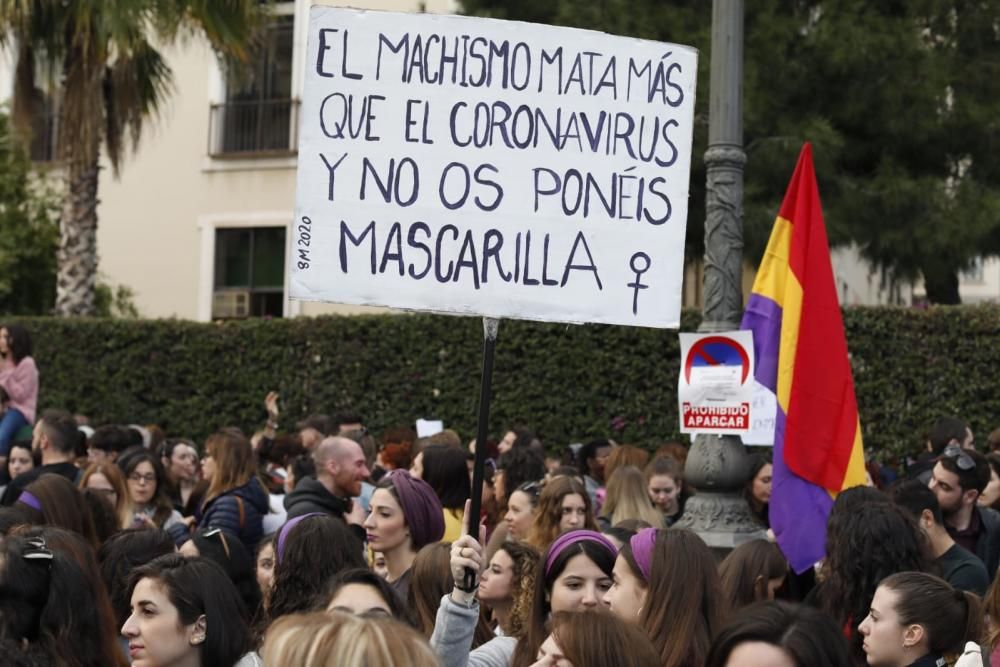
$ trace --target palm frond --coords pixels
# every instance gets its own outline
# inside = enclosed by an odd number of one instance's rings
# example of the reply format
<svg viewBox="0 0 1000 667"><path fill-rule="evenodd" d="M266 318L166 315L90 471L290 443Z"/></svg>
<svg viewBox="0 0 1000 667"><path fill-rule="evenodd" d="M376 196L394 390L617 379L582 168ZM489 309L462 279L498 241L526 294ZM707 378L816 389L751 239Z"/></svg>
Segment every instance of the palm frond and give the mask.
<svg viewBox="0 0 1000 667"><path fill-rule="evenodd" d="M15 71L14 92L11 113L11 121L19 140L26 145L30 145L33 121L39 109L39 102L35 79L36 64L34 52L29 41L21 39L18 43L18 50Z"/></svg>
<svg viewBox="0 0 1000 667"><path fill-rule="evenodd" d="M105 69L103 85L103 94L105 109L105 141L109 157L116 176L125 153L125 141L129 138L133 150L137 147L145 119L157 117L163 104L172 90L172 72L162 55L146 41L133 44L129 53L119 53L112 64Z"/></svg>

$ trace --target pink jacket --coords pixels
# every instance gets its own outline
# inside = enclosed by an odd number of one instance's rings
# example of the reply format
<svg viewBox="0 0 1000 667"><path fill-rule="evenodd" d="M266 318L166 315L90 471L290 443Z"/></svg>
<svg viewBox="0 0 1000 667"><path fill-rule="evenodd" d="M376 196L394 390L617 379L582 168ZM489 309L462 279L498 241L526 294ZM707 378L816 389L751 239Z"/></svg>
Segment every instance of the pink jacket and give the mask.
<svg viewBox="0 0 1000 667"><path fill-rule="evenodd" d="M38 371L32 356L24 357L16 366L9 360L0 372L0 384L10 397L8 407L19 410L30 425L35 422L38 388Z"/></svg>

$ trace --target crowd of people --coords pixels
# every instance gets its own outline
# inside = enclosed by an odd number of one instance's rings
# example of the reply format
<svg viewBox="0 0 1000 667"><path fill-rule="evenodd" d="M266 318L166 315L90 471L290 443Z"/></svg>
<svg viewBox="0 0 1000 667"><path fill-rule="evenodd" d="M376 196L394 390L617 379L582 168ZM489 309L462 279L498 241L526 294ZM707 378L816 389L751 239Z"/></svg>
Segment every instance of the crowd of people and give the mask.
<svg viewBox="0 0 1000 667"><path fill-rule="evenodd" d="M1000 562L1000 454L981 455L965 422L950 417L936 422L928 433L927 450L902 471L871 468L872 484L839 493L828 520L826 559L803 573L792 572L773 536L745 541L722 558L681 522L688 500L699 492L683 478L687 447L674 441L652 451L602 438L571 447L545 443L526 427L511 428L495 441L466 443L451 429L422 438L406 425L371 434L358 414L314 415L283 430L277 393L265 397L262 428L250 434L225 426L200 443L146 425L86 425L86 419L55 408L36 416L38 377L26 330L0 327L2 410L0 421L0 654L3 664L81 667L200 665L207 667L412 665L418 667L655 667L989 666L1000 652L1000 586L993 582ZM744 491L748 512L767 532L773 467L764 453L751 455ZM482 445L488 458L480 517L468 516L473 452ZM986 446L1000 450L996 431Z"/></svg>

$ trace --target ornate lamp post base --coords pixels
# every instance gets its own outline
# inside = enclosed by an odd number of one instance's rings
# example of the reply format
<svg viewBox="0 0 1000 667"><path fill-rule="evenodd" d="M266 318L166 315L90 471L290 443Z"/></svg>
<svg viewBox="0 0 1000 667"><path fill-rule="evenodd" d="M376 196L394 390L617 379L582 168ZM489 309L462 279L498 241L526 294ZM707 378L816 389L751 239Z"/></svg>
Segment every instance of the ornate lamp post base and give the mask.
<svg viewBox="0 0 1000 667"><path fill-rule="evenodd" d="M746 452L739 438L735 436L698 435L686 462L686 482L697 488L697 493L689 498L685 506L685 513L676 525L696 532L714 550L725 553L746 541L766 538L766 530L756 521L742 492L748 474Z"/></svg>

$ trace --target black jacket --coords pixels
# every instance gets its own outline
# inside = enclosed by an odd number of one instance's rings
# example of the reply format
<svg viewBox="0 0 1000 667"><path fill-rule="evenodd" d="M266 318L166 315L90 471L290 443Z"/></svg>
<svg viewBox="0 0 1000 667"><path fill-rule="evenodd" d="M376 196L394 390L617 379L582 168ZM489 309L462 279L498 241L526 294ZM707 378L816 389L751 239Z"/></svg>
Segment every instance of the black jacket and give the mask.
<svg viewBox="0 0 1000 667"><path fill-rule="evenodd" d="M1000 513L994 510L977 506L975 510L979 513L980 521L980 533L976 545L975 553L984 563L991 582L995 578L1000 561Z"/></svg>
<svg viewBox="0 0 1000 667"><path fill-rule="evenodd" d="M313 477L307 477L299 482L294 490L285 496L284 503L288 519L311 513L324 513L342 519L351 509L351 498L340 498L331 493L323 484Z"/></svg>
<svg viewBox="0 0 1000 667"><path fill-rule="evenodd" d="M344 520L352 508L352 498L343 498L336 496L332 493L316 479L312 477L307 477L298 482L294 490L285 496L284 503L288 519L312 513L321 513ZM365 532L363 527L349 524L351 531L363 542L365 538Z"/></svg>
<svg viewBox="0 0 1000 667"><path fill-rule="evenodd" d="M269 511L269 498L262 485L256 478L252 478L248 483L225 493L213 499L204 507L199 528L219 528L233 535L238 536L250 553L255 553L257 545L263 535L262 519Z"/></svg>

